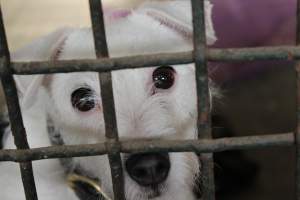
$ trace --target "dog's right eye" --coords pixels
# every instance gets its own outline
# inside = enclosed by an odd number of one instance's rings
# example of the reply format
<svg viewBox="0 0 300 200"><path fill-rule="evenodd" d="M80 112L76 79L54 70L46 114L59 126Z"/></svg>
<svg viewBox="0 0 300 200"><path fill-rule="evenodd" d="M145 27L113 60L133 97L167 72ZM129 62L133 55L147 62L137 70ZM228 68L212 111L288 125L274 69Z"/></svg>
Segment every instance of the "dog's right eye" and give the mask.
<svg viewBox="0 0 300 200"><path fill-rule="evenodd" d="M175 71L173 67L169 66L162 66L155 69L152 75L152 80L154 84L155 87L159 89L163 89L165 90L170 88L173 86L175 79Z"/></svg>
<svg viewBox="0 0 300 200"><path fill-rule="evenodd" d="M94 92L89 88L82 87L77 89L71 94L71 98L72 106L82 112L86 112L89 111L95 107L95 105Z"/></svg>

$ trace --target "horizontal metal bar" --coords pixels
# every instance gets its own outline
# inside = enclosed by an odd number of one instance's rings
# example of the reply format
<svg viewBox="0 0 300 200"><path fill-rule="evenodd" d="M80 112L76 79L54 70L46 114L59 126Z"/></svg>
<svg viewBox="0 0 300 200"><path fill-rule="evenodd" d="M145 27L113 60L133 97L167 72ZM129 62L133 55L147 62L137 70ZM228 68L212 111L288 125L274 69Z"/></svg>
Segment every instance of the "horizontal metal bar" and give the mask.
<svg viewBox="0 0 300 200"><path fill-rule="evenodd" d="M300 58L300 47L294 46L277 46L275 47L262 47L240 48L234 48L220 49L216 49L212 48L207 50L207 54L206 57L208 61L215 61L234 62L247 61L270 60L296 60Z"/></svg>
<svg viewBox="0 0 300 200"><path fill-rule="evenodd" d="M285 147L294 145L295 141L293 133L284 133L280 134L257 136L235 137L230 138L214 139L190 140L136 140L120 141L120 152L125 153L152 152L190 152L203 153L218 152L230 150L246 150L273 147ZM110 148L108 148L106 143L96 143L98 144L76 145L55 146L20 150L0 150L0 161L7 161L24 162L34 160L39 160L57 158L78 157L102 155L106 154Z"/></svg>
<svg viewBox="0 0 300 200"><path fill-rule="evenodd" d="M40 74L59 73L76 72L83 71L106 72L114 70L118 70L130 68L148 67L153 66L170 64L168 65L183 63L193 63L192 52L188 52L186 53L164 54L157 54L144 56L132 56L117 58L109 58L93 59L77 60L59 61L27 62L12 62L12 66L14 74Z"/></svg>
<svg viewBox="0 0 300 200"><path fill-rule="evenodd" d="M115 58L89 59L79 60L57 61L29 62L12 62L11 67L14 74L38 74L61 73L85 71L104 72L132 68L136 68L166 65L185 64L194 62L193 51L188 51L190 52L157 54L147 55L129 56L125 57ZM300 59L300 47L290 46L283 46L279 47L269 47L225 49L206 49L206 57L208 61L242 61L265 60L293 60Z"/></svg>

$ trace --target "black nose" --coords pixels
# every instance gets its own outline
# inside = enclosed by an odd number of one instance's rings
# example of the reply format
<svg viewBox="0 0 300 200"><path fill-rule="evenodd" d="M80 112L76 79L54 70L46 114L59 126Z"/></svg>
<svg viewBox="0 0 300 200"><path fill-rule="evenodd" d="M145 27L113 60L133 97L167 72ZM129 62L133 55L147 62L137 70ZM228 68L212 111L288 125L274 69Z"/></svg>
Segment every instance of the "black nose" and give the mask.
<svg viewBox="0 0 300 200"><path fill-rule="evenodd" d="M139 185L144 186L154 186L159 184L166 180L167 177L170 169L170 162L168 153L141 153L139 154L133 154L129 156L125 163L126 167L126 169L131 178L139 184Z"/></svg>

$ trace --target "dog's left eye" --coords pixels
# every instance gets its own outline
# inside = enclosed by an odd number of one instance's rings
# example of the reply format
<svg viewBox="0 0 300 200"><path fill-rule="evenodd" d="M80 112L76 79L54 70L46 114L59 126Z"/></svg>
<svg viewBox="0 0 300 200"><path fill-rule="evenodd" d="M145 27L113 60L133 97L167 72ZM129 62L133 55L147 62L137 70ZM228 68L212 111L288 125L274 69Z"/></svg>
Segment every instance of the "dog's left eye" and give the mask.
<svg viewBox="0 0 300 200"><path fill-rule="evenodd" d="M94 92L89 88L84 87L76 89L71 95L71 98L72 106L82 112L86 112L94 108L95 106L95 99L93 98L94 94L93 96Z"/></svg>
<svg viewBox="0 0 300 200"><path fill-rule="evenodd" d="M154 70L153 74L152 75L152 79L154 84L156 88L163 89L168 89L172 87L174 83L175 79L175 70L170 66L161 66Z"/></svg>

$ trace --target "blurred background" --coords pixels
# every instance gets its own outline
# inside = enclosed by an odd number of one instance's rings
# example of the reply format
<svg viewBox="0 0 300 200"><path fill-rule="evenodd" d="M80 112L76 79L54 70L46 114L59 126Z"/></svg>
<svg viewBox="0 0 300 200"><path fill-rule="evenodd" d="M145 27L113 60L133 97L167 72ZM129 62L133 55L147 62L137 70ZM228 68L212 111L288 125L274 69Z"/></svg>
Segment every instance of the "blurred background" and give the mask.
<svg viewBox="0 0 300 200"><path fill-rule="evenodd" d="M89 12L88 1L86 0L11 0L0 0L3 12L10 49L15 50L33 39L51 32L63 26L82 27L90 26ZM143 0L103 0L105 6L113 8L132 8L143 2Z"/></svg>
<svg viewBox="0 0 300 200"><path fill-rule="evenodd" d="M270 61L266 62L220 63L209 63L214 70L217 65L217 70L213 72L211 76L223 93L222 99L214 102L213 117L214 126L223 127L214 132L214 138L253 135L257 135L290 132L295 130L296 122L296 81L292 62L283 62ZM217 194L218 200L290 200L295 199L294 177L295 173L295 148L271 148L260 150L226 152L215 154L215 167ZM213 19L215 25L218 41L214 46L222 48L285 45L295 44L295 16L296 0L211 0L215 3ZM14 51L35 38L42 36L64 26L82 27L90 26L88 0L0 0L5 22L10 51ZM134 8L145 0L103 0L105 7L116 8Z"/></svg>

